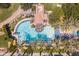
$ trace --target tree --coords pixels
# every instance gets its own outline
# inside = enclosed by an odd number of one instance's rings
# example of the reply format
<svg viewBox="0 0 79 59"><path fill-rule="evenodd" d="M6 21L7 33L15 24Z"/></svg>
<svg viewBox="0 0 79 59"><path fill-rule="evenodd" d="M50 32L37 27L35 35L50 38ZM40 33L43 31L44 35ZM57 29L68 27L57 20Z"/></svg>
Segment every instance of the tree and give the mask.
<svg viewBox="0 0 79 59"><path fill-rule="evenodd" d="M11 32L9 25L10 24L5 24L7 25L4 25L2 29L6 36L5 38L7 39L12 37Z"/></svg>
<svg viewBox="0 0 79 59"><path fill-rule="evenodd" d="M20 4L22 9L26 10L30 8L32 8L32 3L22 3Z"/></svg>
<svg viewBox="0 0 79 59"><path fill-rule="evenodd" d="M64 12L64 14L66 18L65 20L66 24L71 23L73 23L75 25L78 20L79 15L78 11L79 13L79 7L78 9L79 5L79 4L75 3L70 4L70 3L66 4L62 4L62 8Z"/></svg>
<svg viewBox="0 0 79 59"><path fill-rule="evenodd" d="M0 3L0 8L8 8L12 5L10 3Z"/></svg>
<svg viewBox="0 0 79 59"><path fill-rule="evenodd" d="M11 56L13 56L13 55L17 50L17 46L18 48L17 44L17 40L15 39L11 41L10 44L10 48L9 46L7 50L3 55L3 56L9 52L11 52Z"/></svg>
<svg viewBox="0 0 79 59"><path fill-rule="evenodd" d="M9 38L8 35L5 25L4 25L2 29L6 36L5 35L5 39L8 39Z"/></svg>
<svg viewBox="0 0 79 59"><path fill-rule="evenodd" d="M52 55L53 50L53 47L50 47L49 53L51 57L53 54Z"/></svg>
<svg viewBox="0 0 79 59"><path fill-rule="evenodd" d="M79 37L79 29L77 32L77 36Z"/></svg>
<svg viewBox="0 0 79 59"><path fill-rule="evenodd" d="M29 45L27 51L27 55L30 55L30 53L32 57L33 53L33 49L32 46Z"/></svg>
<svg viewBox="0 0 79 59"><path fill-rule="evenodd" d="M40 55L40 57L43 51L43 48L41 46L39 50Z"/></svg>
<svg viewBox="0 0 79 59"><path fill-rule="evenodd" d="M45 10L48 11L52 11L52 12L49 16L49 21L51 25L52 25L56 24L60 22L60 17L64 15L64 13L61 7L58 7L57 4L51 4L53 3L49 4L44 4L45 6Z"/></svg>

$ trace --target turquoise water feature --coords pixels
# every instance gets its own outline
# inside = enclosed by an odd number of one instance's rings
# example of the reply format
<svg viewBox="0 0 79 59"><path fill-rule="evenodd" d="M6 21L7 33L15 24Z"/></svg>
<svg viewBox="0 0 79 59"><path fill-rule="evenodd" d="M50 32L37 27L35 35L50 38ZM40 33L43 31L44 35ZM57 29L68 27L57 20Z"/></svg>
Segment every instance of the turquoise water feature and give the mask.
<svg viewBox="0 0 79 59"><path fill-rule="evenodd" d="M19 23L16 27L15 32L17 33L19 42L20 43L23 41L29 42L27 43L33 42L37 40L42 40L46 42L50 41L48 40L53 40L55 37L55 32L53 27L49 26L45 26L43 31L41 32L37 32L34 27L31 26L30 20L31 19L27 18L25 19Z"/></svg>
<svg viewBox="0 0 79 59"><path fill-rule="evenodd" d="M18 23L15 27L14 33L15 31L18 36L18 43L20 44L24 41L28 42L29 43L34 42L38 40L42 40L46 42L50 41L51 40L57 39L57 38L61 37L62 34L60 33L61 32L55 29L53 29L55 28L50 26L46 26L42 29L44 30L40 32L37 32L35 29L35 27L32 27L30 22L30 18L25 18L27 19L24 19L19 22ZM71 35L78 36L77 33L78 32L72 32ZM63 32L63 34L64 34L64 33ZM63 35L63 37L64 37L64 36Z"/></svg>

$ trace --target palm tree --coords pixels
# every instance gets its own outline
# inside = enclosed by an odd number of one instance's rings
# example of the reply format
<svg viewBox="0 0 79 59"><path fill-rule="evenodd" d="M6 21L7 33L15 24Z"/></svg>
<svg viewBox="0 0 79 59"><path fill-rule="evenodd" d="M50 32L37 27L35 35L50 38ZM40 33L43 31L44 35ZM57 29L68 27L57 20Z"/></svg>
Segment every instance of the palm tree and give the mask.
<svg viewBox="0 0 79 59"><path fill-rule="evenodd" d="M3 55L8 54L6 53L11 52L11 56L13 56L13 55L17 50L17 46L18 48L17 44L17 40L16 39L12 40L12 41L9 48L7 50Z"/></svg>
<svg viewBox="0 0 79 59"><path fill-rule="evenodd" d="M32 46L29 45L27 51L27 55L30 55L30 53L32 57L33 53L33 49Z"/></svg>
<svg viewBox="0 0 79 59"><path fill-rule="evenodd" d="M50 47L49 53L51 57L53 54L52 55L53 50L53 47Z"/></svg>
<svg viewBox="0 0 79 59"><path fill-rule="evenodd" d="M40 48L38 50L41 57L43 50L43 48L42 47L38 47Z"/></svg>

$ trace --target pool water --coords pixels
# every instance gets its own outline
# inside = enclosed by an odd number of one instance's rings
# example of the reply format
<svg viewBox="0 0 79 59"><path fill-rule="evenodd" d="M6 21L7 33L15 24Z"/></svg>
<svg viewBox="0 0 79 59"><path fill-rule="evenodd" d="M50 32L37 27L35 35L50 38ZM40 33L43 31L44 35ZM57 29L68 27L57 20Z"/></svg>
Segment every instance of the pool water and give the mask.
<svg viewBox="0 0 79 59"><path fill-rule="evenodd" d="M36 29L32 27L30 21L30 19L25 19L25 20L18 24L19 25L15 28L17 29L15 30L18 36L19 43L22 43L22 41L25 41L29 43L33 42L37 40L42 40L46 42L50 41L48 40L53 40L55 37L55 33L53 32L55 32L53 27L49 26L44 27L44 30L42 32L38 32L35 30Z"/></svg>

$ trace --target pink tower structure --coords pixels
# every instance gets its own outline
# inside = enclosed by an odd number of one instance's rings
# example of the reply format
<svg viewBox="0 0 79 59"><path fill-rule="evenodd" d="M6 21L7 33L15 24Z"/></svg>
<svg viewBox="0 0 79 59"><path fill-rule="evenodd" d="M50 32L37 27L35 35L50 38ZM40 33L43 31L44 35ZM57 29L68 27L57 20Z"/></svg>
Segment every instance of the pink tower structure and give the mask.
<svg viewBox="0 0 79 59"><path fill-rule="evenodd" d="M48 25L48 15L49 14L45 13L44 6L43 4L36 4L35 7L36 5L36 9L34 15L34 19L32 23L35 27L41 30L42 26L44 26Z"/></svg>

